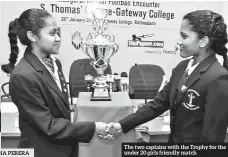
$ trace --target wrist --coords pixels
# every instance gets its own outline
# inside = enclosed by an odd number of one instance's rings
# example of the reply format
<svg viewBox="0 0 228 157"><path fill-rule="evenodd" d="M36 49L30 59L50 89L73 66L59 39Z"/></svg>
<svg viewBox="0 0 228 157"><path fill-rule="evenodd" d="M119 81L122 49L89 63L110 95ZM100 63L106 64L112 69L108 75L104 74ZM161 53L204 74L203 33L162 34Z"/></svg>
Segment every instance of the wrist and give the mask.
<svg viewBox="0 0 228 157"><path fill-rule="evenodd" d="M98 122L95 122L95 131L97 131L98 127Z"/></svg>
<svg viewBox="0 0 228 157"><path fill-rule="evenodd" d="M120 132L118 133L122 132L122 125L121 127L120 123L116 123L118 127L119 128L117 132Z"/></svg>

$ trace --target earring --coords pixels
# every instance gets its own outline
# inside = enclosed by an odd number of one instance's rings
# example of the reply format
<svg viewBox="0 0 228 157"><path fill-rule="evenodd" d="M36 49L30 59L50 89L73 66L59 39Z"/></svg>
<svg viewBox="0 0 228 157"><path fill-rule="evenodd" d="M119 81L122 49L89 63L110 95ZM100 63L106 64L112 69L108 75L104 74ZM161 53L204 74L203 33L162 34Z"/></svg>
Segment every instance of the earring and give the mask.
<svg viewBox="0 0 228 157"><path fill-rule="evenodd" d="M32 42L36 42L36 39L34 38L31 39Z"/></svg>
<svg viewBox="0 0 228 157"><path fill-rule="evenodd" d="M200 45L200 48L202 48L206 46L207 45L204 44Z"/></svg>

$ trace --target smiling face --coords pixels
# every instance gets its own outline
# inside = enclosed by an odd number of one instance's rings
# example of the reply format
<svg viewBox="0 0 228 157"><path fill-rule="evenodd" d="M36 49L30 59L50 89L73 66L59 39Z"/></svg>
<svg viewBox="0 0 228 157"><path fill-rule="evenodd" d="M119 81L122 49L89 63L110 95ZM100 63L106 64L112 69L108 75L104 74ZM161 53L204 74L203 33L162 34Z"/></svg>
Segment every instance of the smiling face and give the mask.
<svg viewBox="0 0 228 157"><path fill-rule="evenodd" d="M199 54L200 52L200 40L197 33L196 32L192 30L192 26L190 25L188 20L184 19L182 22L180 30L180 34L181 38L179 43L180 47L180 56L184 58L192 56L195 56Z"/></svg>
<svg viewBox="0 0 228 157"><path fill-rule="evenodd" d="M46 23L44 28L40 29L39 36L38 34L36 44L42 52L48 55L49 54L57 54L59 53L59 49L61 44L61 42L60 38L58 34L59 34L58 29L56 22L53 17L49 17L45 19L45 23Z"/></svg>

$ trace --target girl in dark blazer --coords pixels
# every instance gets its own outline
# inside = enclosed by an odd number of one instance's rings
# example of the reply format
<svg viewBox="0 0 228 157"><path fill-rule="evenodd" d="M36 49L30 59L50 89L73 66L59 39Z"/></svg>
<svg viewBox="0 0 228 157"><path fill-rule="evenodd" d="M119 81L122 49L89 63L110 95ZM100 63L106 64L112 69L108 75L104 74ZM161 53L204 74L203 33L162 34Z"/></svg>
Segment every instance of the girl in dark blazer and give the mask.
<svg viewBox="0 0 228 157"><path fill-rule="evenodd" d="M52 54L59 54L60 38L58 34L58 28L55 21L51 15L45 11L40 9L28 9L21 14L19 18L14 20L10 24L8 36L9 36L11 46L10 63L1 67L7 73L11 73L9 86L10 96L17 107L19 112L19 126L21 133L21 141L18 147L29 148L34 148L35 157L74 157L78 156L78 142L82 142L89 143L95 132L105 135L106 124L101 122L83 122L71 123L70 118L70 110L68 102L67 90L65 78L63 74L60 61L52 56ZM18 36L22 44L27 45L24 56L17 65L18 66L14 67L18 55L17 36Z"/></svg>
<svg viewBox="0 0 228 157"><path fill-rule="evenodd" d="M190 59L184 60L173 69L170 81L156 97L154 100L146 104L135 113L129 115L117 123L110 123L109 127L121 132L126 133L137 126L153 119L170 109L170 126L171 132L169 138L169 142L177 143L178 142L224 142L228 125L228 73L226 69L220 65L215 57L215 53L223 56L224 59L224 66L228 64L225 63L227 59L227 50L225 46L227 42L227 34L226 25L221 15L208 10L200 10L191 12L184 16L180 31L181 39L178 43L180 47L180 55L184 58L194 56Z"/></svg>

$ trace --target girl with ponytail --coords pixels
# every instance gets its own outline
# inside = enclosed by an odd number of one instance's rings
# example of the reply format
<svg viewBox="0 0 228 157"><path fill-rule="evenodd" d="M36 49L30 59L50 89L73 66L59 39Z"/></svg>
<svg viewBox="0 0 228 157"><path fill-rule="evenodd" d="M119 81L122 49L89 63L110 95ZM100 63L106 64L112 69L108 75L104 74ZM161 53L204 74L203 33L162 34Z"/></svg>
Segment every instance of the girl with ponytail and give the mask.
<svg viewBox="0 0 228 157"><path fill-rule="evenodd" d="M17 33L18 23L18 19L13 20L15 21L10 22L9 27L9 31L8 35L10 43L11 51L9 61L9 63L1 66L1 68L5 73L10 74L15 66L15 64L17 61L19 50L18 46L17 45Z"/></svg>
<svg viewBox="0 0 228 157"><path fill-rule="evenodd" d="M8 35L10 40L11 50L9 61L10 63L2 66L3 71L10 73L9 92L13 102L17 106L19 113L19 126L21 133L21 139L19 145L20 148L34 148L34 153L35 157L78 157L78 143L81 142L89 143L95 132L105 136L106 124L101 122L82 122L72 123L70 118L71 116L71 112L69 107L67 86L63 72L62 73L61 62L53 56L59 53L59 49L61 43L56 22L52 16L46 11L39 9L28 9L21 14L19 18L11 22L9 26L9 31ZM27 47L22 58L16 66L15 65L18 55L17 36L21 43Z"/></svg>
<svg viewBox="0 0 228 157"><path fill-rule="evenodd" d="M199 10L188 13L184 16L180 30L180 41L177 42L180 47L180 56L184 58L191 57L191 59L187 59L178 64L173 70L169 83L163 88L153 100L137 110L137 112L130 115L116 123L110 123L108 128L113 128L117 131L126 133L138 125L142 124L155 118L170 109L170 124L171 132L169 138L169 142L174 143L197 143L201 142L208 143L213 143L224 142L225 140L228 124L228 82L227 59L227 49L225 46L227 42L227 27L221 15L208 10ZM223 56L224 60L223 68L214 55L217 54Z"/></svg>

